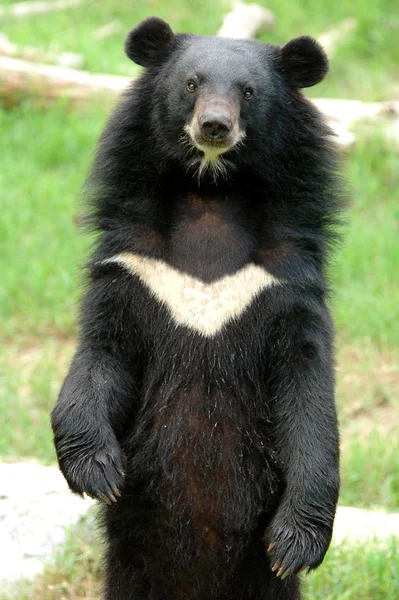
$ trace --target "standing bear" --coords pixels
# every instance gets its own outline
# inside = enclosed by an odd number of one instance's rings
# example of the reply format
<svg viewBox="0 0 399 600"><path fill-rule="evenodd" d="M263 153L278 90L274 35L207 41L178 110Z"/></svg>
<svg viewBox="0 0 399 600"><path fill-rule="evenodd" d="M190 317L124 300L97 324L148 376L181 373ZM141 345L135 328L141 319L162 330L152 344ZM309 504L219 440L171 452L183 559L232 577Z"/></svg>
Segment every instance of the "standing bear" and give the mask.
<svg viewBox="0 0 399 600"><path fill-rule="evenodd" d="M173 33L167 22L152 17L139 24L126 38L126 54L146 70L125 93L102 134L87 188L90 224L98 234L96 247L88 266L88 286L82 304L79 345L51 417L60 467L74 493L86 493L104 502L103 519L107 542L104 599L109 600L299 600L299 571L318 567L330 544L339 486L339 448L334 393L333 328L326 302L326 262L344 202L331 132L318 112L299 90L322 81L329 64L321 47L310 37L299 37L281 47L250 40L235 40Z"/></svg>

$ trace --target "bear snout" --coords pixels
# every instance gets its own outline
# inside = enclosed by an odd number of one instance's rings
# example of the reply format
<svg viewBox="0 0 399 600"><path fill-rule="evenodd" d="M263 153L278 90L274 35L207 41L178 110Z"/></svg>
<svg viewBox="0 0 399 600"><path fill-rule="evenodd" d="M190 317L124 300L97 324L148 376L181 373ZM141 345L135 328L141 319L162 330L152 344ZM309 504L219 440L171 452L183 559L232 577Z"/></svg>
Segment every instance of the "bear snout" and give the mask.
<svg viewBox="0 0 399 600"><path fill-rule="evenodd" d="M226 116L222 114L212 113L208 113L199 119L201 133L203 137L207 139L212 142L224 139L231 131L233 127L232 121Z"/></svg>
<svg viewBox="0 0 399 600"><path fill-rule="evenodd" d="M244 133L240 131L239 125L240 109L239 103L231 99L227 100L218 96L211 95L205 92L196 102L194 113L190 123L186 125L185 130L195 147L206 153L210 153L215 157L229 150L239 141L244 137Z"/></svg>

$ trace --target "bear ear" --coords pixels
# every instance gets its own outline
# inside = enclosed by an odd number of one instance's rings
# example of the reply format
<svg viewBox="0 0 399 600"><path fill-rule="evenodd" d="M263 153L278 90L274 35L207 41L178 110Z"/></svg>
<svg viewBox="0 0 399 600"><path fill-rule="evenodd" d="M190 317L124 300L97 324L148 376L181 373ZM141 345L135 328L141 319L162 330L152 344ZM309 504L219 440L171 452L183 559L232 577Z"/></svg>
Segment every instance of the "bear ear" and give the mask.
<svg viewBox="0 0 399 600"><path fill-rule="evenodd" d="M322 47L317 41L310 37L306 36L302 36L289 41L281 50L281 68L289 84L297 88L310 87L322 81L329 68L327 56Z"/></svg>
<svg viewBox="0 0 399 600"><path fill-rule="evenodd" d="M139 65L146 67L150 67L159 66L162 62L170 53L174 36L173 32L168 23L161 19L156 17L152 17L143 21L128 33L125 43L125 52L130 59Z"/></svg>

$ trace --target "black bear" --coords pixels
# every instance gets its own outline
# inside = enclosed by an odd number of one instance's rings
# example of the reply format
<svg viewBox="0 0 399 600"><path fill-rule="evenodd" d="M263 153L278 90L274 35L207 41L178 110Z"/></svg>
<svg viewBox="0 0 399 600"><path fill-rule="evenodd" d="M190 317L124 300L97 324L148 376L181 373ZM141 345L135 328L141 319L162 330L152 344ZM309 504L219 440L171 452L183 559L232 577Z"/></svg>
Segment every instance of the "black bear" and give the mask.
<svg viewBox="0 0 399 600"><path fill-rule="evenodd" d="M299 571L319 566L330 543L339 485L339 456L336 412L334 400L333 328L326 302L325 264L343 205L338 163L330 131L318 112L299 90L322 81L329 64L321 47L309 37L296 38L281 48L260 42L174 34L166 21L150 17L130 32L125 45L127 55L146 70L124 95L103 133L87 188L91 225L98 233L96 248L88 265L89 282L82 306L79 346L51 417L59 463L72 491L104 500L103 519L107 538L105 600L299 600Z"/></svg>

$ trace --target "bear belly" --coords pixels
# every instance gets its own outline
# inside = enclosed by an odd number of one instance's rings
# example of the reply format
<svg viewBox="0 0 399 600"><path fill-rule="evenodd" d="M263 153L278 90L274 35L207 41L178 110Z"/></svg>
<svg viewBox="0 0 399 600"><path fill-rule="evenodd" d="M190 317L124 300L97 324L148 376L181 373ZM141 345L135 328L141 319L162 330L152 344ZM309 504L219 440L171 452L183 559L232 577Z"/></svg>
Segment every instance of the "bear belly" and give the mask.
<svg viewBox="0 0 399 600"><path fill-rule="evenodd" d="M260 422L256 427L244 409L242 401L235 397L230 390L215 386L206 392L199 384L176 391L167 399L154 399L152 423L138 423L136 451L129 453L133 457L132 470L139 465L148 465L149 473L141 473L140 479L145 481L151 500L155 500L163 516L163 521L172 532L182 531L178 544L182 545L182 539L200 551L226 551L238 536L246 536L256 529L260 516L272 511L277 499L278 479L276 462L273 456L267 430ZM171 537L176 543L176 536L173 532Z"/></svg>
<svg viewBox="0 0 399 600"><path fill-rule="evenodd" d="M201 598L204 591L224 589L252 547L260 548L258 561L267 562L262 539L267 521L276 508L280 488L277 465L272 453L266 424L250 420L250 398L237 397L228 386L214 386L207 389L198 383L178 390L165 399L166 391L161 385L151 397L153 403L152 410L145 410L146 417L151 412L152 420L138 423L139 437L128 468L133 481L139 479L142 497L150 508L146 514L141 513L134 526L139 528L138 536L143 540L143 554L152 578L159 583L164 598ZM147 465L148 470L134 473L135 466ZM128 494L135 503L138 494L133 488Z"/></svg>

